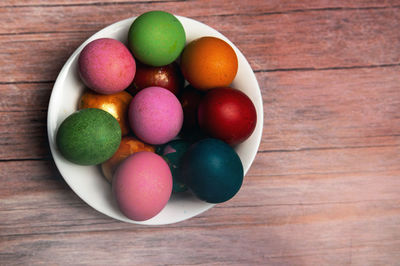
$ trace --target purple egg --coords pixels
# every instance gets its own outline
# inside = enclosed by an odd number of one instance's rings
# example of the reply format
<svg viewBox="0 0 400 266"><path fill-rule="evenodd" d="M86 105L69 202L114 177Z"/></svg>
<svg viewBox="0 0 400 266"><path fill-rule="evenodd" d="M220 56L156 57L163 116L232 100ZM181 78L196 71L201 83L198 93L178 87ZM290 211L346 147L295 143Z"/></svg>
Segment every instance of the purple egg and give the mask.
<svg viewBox="0 0 400 266"><path fill-rule="evenodd" d="M130 85L134 78L136 70L136 64L132 55L126 46L118 40L107 38L101 38L93 41L86 45L80 54L78 61L80 77L86 86L95 91L102 94L111 94L119 92L125 89Z"/></svg>
<svg viewBox="0 0 400 266"><path fill-rule="evenodd" d="M176 137L181 129L183 121L183 112L181 104L175 95L168 90L161 87L149 87L136 94L131 103L129 109L129 119L130 125L135 135L143 141L155 145L164 144Z"/></svg>

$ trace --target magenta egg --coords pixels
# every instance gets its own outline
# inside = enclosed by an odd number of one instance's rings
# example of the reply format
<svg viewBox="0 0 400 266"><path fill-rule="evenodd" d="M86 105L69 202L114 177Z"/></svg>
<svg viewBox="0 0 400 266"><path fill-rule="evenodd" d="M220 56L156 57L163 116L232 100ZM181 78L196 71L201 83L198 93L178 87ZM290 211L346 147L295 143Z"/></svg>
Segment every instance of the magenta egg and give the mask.
<svg viewBox="0 0 400 266"><path fill-rule="evenodd" d="M136 64L132 55L126 46L121 42L117 40L108 38L102 38L93 41L86 45L81 52L78 61L79 75L86 86L99 93L106 94L110 94L119 92L125 89L130 85L134 78L136 70Z"/></svg>
<svg viewBox="0 0 400 266"><path fill-rule="evenodd" d="M113 178L112 189L119 208L124 215L133 220L138 221L142 221L147 220L157 215L166 205L172 193L172 175L168 165L163 158L155 153L145 151L136 153L126 159L118 168Z"/></svg>
<svg viewBox="0 0 400 266"><path fill-rule="evenodd" d="M183 121L183 112L181 104L175 95L168 90L161 87L149 87L138 92L132 100L128 111L130 125L135 135L143 141L155 145L164 144L176 137L181 129Z"/></svg>

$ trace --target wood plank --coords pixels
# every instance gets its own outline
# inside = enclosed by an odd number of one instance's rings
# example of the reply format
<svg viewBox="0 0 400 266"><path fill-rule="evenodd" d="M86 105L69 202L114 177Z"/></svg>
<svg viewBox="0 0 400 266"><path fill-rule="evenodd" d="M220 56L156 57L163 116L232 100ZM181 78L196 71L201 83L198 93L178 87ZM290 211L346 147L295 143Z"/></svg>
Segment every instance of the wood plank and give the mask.
<svg viewBox="0 0 400 266"><path fill-rule="evenodd" d="M191 265L195 264L220 265L398 265L400 258L400 122L400 31L400 0L278 1L178 1L28 0L24 1L0 0L0 63L0 184L0 265L133 265ZM187 221L165 226L139 226L116 221L94 210L74 194L57 171L48 149L46 130L47 107L53 83L63 64L80 43L105 25L153 9L161 9L197 19L217 29L233 41L245 55L254 69L262 91L265 118L263 136L260 149L239 193L231 200Z"/></svg>
<svg viewBox="0 0 400 266"><path fill-rule="evenodd" d="M228 1L218 1L208 0L198 1L166 0L148 1L138 0L134 1L130 0L121 0L109 2L108 1L90 0L26 0L22 1L16 0L4 0L0 3L0 7L15 7L36 6L45 7L59 5L65 6L80 5L100 5L104 6L111 5L137 5L144 2L146 5L157 6L161 1L163 5L172 2L174 6L180 6L188 8L198 7L198 9L203 9L216 10L224 13L238 10L237 6L244 2L238 0ZM250 12L247 9L266 10L269 12L285 12L297 10L337 8L381 8L388 7L399 4L398 0L388 0L384 1L374 0L358 0L348 1L344 0L328 1L310 0L306 2L291 0L282 1L274 0L254 0L251 4L241 5L240 11ZM192 12L199 12L199 10L192 10Z"/></svg>
<svg viewBox="0 0 400 266"><path fill-rule="evenodd" d="M262 91L264 103L264 126L263 137L260 150L291 150L306 149L312 147L317 148L366 146L375 145L400 145L400 74L400 67L386 67L380 68L353 69L320 71L302 71L263 73L256 73Z"/></svg>
<svg viewBox="0 0 400 266"><path fill-rule="evenodd" d="M88 5L104 5L102 6L111 5L127 5L138 4L141 2L145 2L149 5L153 5L159 2L178 2L183 0L149 0L145 1L139 0L121 0L115 1L109 2L111 1L87 0L70 0L72 1L64 0L54 0L56 1L48 0L24 0L23 2L16 0L5 0L1 2L0 7L9 7L14 8L30 6L38 6L42 7L55 6L74 6L79 5L77 6Z"/></svg>
<svg viewBox="0 0 400 266"><path fill-rule="evenodd" d="M291 153L259 153L254 164L245 179L242 189L232 200L217 206L211 211L176 226L222 226L227 224L236 225L254 225L265 224L271 226L279 226L283 224L303 224L325 222L337 220L344 221L390 215L400 215L399 202L400 181L398 174L400 167L400 160L397 147L390 148L349 150L314 151ZM121 224L98 213L83 202L68 188L51 160L40 161L0 161L0 180L3 185L0 189L0 197L2 204L0 208L0 223L5 230L0 235L17 235L51 233L115 229L120 229ZM71 215L77 222L71 222ZM67 223L68 228L64 228Z"/></svg>
<svg viewBox="0 0 400 266"><path fill-rule="evenodd" d="M261 88L264 104L264 131L260 151L293 151L307 149L353 148L375 146L393 146L400 145L400 97L399 93L400 75L400 67L315 71L264 72L256 73ZM0 91L3 96L0 102L1 121L0 128L0 143L14 149L0 149L0 159L43 158L48 157L46 126L48 103L53 83L27 84L12 84L0 85Z"/></svg>
<svg viewBox="0 0 400 266"><path fill-rule="evenodd" d="M86 38L90 37L91 33L75 33L63 34L59 34L17 35L10 38L10 36L0 36L0 43L3 50L0 54L0 61L3 62L0 72L1 76L0 83L21 83L44 82L54 82L62 67L73 52Z"/></svg>
<svg viewBox="0 0 400 266"><path fill-rule="evenodd" d="M53 81L48 83L30 83L8 84L0 84L0 93L1 97L0 104L0 112L5 112L42 111L47 111L48 106L53 85Z"/></svg>
<svg viewBox="0 0 400 266"><path fill-rule="evenodd" d="M399 257L399 236L391 226L396 225L394 221L388 222L388 228L379 228L380 219L370 221L373 226L365 226L363 222L350 224L332 223L322 224L317 227L318 231L308 226L291 226L280 228L263 226L252 227L193 228L189 230L179 230L166 228L158 229L123 230L95 232L88 234L35 235L22 238L9 237L7 248L0 255L4 262L17 262L23 264L34 261L39 261L45 264L57 264L62 260L61 264L99 264L103 265L112 264L118 261L118 265L147 264L156 265L161 261L168 265L186 265L199 263L217 265L225 264L234 265L256 265L265 264L279 265L330 265L334 264L347 265L353 263L357 265L384 265L385 262L393 265ZM382 237L374 237L377 230ZM288 249L281 251L282 245ZM112 240L118 238L118 243ZM359 238L366 237L364 241Z"/></svg>
<svg viewBox="0 0 400 266"><path fill-rule="evenodd" d="M400 8L393 9L308 11L302 13L266 15L244 15L220 17L216 16L204 16L194 17L220 31L233 41L245 55L255 71L266 71L278 69L302 69L385 65L400 64L400 33L392 29L400 26ZM0 46L4 47L0 57L3 66L1 70L0 82L9 82L54 80L69 55L87 38L96 31L113 22L128 17L125 6L113 6L105 8L92 10L84 8L62 8L56 7L41 9L37 17L27 16L34 11L30 7L16 12L0 12L6 16L3 33L8 34L12 29L16 30L15 23L22 25L20 29L33 34L14 35L11 39L8 35L0 35ZM82 21L81 17L89 13L96 14ZM29 22L22 22L21 18L29 18ZM39 29L46 33L34 33ZM64 11L64 16L58 15Z"/></svg>
<svg viewBox="0 0 400 266"><path fill-rule="evenodd" d="M10 161L4 161L0 162L1 167L0 170L0 180L4 185L0 190L0 198L2 202L0 209L3 211L8 208L8 210L13 210L8 205L8 203L14 202L12 208L18 208L24 205L13 200L25 195L33 198L37 195L41 196L42 194L51 193L62 193L70 190L62 177L58 171L53 160L49 159L50 160L32 160ZM32 207L37 203L28 204L29 202L25 203ZM47 203L51 206L51 201Z"/></svg>
<svg viewBox="0 0 400 266"><path fill-rule="evenodd" d="M49 158L50 150L47 137L47 110L35 110L37 111L2 112L0 118L0 123L1 127L0 134L0 145L2 148L0 151L0 160L25 159L34 159Z"/></svg>
<svg viewBox="0 0 400 266"><path fill-rule="evenodd" d="M226 264L273 263L279 264L302 265L314 262L319 265L336 263L347 264L389 263L399 258L400 226L398 163L395 171L378 171L364 174L356 173L308 174L273 176L257 174L255 170L248 176L240 193L233 199L216 207L197 217L178 224L150 227L122 223L108 218L93 210L78 199L59 177L51 161L0 162L0 174L2 202L0 209L0 243L5 241L8 245L0 245L0 261L7 264L32 262L37 260L47 264L56 262L56 258L70 264L79 263L88 264L99 263L110 264L115 258L103 254L118 250L118 264L147 263L152 256L159 258L161 249L163 261L173 264L188 264L197 262ZM379 256L370 250L378 250L387 257ZM384 157L373 160L377 164ZM94 257L87 257L89 251ZM297 156L307 158L306 154ZM197 247L195 253L191 247ZM75 254L72 257L64 254Z"/></svg>
<svg viewBox="0 0 400 266"><path fill-rule="evenodd" d="M50 158L50 150L47 137L47 109L53 84L51 83L43 83L33 84L27 83L25 84L14 84L0 85L0 93L2 96L0 102L0 145L3 149L0 149L0 160L19 159L27 159Z"/></svg>

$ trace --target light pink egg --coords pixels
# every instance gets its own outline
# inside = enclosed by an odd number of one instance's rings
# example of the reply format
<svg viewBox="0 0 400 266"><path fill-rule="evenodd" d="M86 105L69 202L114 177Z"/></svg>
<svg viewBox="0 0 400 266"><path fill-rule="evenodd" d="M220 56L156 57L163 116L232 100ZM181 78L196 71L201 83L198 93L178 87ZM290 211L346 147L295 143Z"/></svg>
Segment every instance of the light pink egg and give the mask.
<svg viewBox="0 0 400 266"><path fill-rule="evenodd" d="M155 145L163 144L171 140L178 135L183 123L183 112L181 104L175 95L168 90L161 87L149 87L136 94L131 103L129 109L129 121L132 129L136 136L145 142Z"/></svg>
<svg viewBox="0 0 400 266"><path fill-rule="evenodd" d="M127 158L118 168L113 178L112 189L118 205L122 213L129 218L136 221L142 221L150 219L159 213L166 205L171 195L172 189L172 175L168 165L161 156L154 153L145 151L136 153Z"/></svg>
<svg viewBox="0 0 400 266"><path fill-rule="evenodd" d="M130 85L134 78L136 70L136 64L132 55L126 46L118 40L107 38L102 38L93 41L86 45L81 52L78 60L79 72L81 78L87 87L99 93L106 94L110 94L119 92L125 89Z"/></svg>

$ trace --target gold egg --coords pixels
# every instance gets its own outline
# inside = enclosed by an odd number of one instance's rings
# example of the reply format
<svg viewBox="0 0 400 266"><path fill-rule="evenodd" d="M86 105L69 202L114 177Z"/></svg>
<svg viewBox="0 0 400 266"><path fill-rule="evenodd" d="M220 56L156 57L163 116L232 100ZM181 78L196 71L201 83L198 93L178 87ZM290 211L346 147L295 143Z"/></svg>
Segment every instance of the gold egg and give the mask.
<svg viewBox="0 0 400 266"><path fill-rule="evenodd" d="M81 97L78 106L79 109L92 108L96 108L101 109L109 113L115 117L120 125L121 129L122 136L129 134L130 129L128 117L128 110L132 97L128 92L124 91L113 94L100 94L90 90L86 90Z"/></svg>

